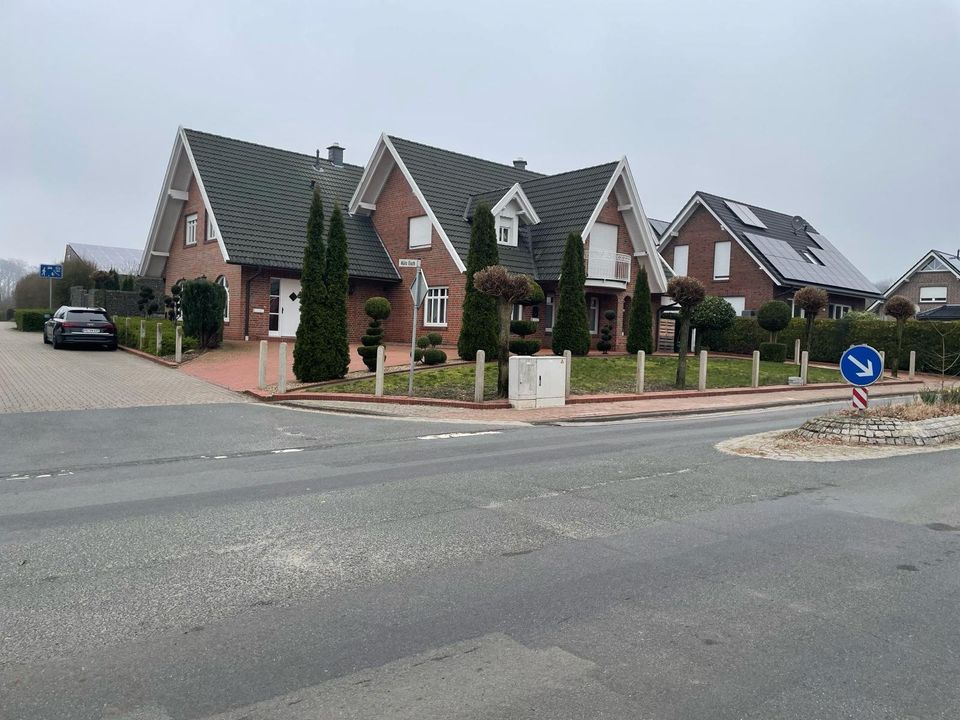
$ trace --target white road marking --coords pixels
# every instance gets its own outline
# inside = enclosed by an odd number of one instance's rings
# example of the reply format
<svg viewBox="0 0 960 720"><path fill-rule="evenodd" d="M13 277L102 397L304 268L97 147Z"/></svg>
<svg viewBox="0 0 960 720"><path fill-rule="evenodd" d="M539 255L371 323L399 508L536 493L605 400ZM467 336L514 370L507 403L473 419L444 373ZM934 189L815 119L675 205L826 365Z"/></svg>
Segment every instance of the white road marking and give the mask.
<svg viewBox="0 0 960 720"><path fill-rule="evenodd" d="M302 452L304 448L288 448L286 449L275 450L271 453L276 454L293 453Z"/></svg>
<svg viewBox="0 0 960 720"><path fill-rule="evenodd" d="M218 456L214 456L213 459L225 459L229 456L225 455L216 455Z"/></svg>
<svg viewBox="0 0 960 720"><path fill-rule="evenodd" d="M493 431L461 432L456 432L422 436L418 436L418 440L428 440L445 439L465 437L487 435L501 434L502 431L497 430Z"/></svg>

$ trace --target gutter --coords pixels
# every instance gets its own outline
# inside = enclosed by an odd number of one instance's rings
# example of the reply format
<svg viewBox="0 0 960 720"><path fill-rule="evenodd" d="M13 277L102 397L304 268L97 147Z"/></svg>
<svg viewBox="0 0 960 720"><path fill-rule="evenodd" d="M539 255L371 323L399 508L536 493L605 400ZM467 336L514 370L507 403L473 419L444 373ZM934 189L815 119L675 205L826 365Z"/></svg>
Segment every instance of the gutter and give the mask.
<svg viewBox="0 0 960 720"><path fill-rule="evenodd" d="M262 275L263 271L263 266L257 266L257 271L247 279L244 291L244 337L245 341L249 341L249 321L251 312L250 305L250 298L252 281Z"/></svg>

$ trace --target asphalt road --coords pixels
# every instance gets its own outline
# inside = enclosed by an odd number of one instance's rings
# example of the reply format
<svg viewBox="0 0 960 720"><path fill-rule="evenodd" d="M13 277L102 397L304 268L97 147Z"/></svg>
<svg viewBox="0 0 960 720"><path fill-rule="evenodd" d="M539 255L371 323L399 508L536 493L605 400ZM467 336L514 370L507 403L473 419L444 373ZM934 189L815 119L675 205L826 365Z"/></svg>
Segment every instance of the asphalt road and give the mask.
<svg viewBox="0 0 960 720"><path fill-rule="evenodd" d="M617 424L534 427L428 423L330 415L245 403L1 415L0 430L0 717L13 719L498 718L960 718L960 484L956 450L851 463L785 463L721 455L712 444L728 437L795 425L811 408Z"/></svg>

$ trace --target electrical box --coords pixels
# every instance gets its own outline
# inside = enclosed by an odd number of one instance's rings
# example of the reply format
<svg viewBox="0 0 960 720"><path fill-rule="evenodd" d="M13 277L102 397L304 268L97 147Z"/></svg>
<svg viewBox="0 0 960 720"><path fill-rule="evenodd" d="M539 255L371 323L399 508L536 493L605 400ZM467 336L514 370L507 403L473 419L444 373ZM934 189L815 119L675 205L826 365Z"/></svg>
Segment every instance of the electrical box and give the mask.
<svg viewBox="0 0 960 720"><path fill-rule="evenodd" d="M565 406L566 368L565 358L557 356L510 356L509 361L509 401L514 408L532 408Z"/></svg>

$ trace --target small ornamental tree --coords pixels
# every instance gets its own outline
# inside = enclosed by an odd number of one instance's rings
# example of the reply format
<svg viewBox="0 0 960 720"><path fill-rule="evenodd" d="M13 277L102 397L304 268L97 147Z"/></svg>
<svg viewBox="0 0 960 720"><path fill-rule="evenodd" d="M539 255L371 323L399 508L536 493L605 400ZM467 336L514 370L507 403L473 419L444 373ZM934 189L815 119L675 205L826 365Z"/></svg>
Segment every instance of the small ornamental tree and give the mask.
<svg viewBox="0 0 960 720"><path fill-rule="evenodd" d="M181 294L181 306L183 317L183 331L186 336L197 338L200 349L212 348L218 345L222 336L224 308L226 301L226 291L219 284L208 281L204 276L197 279L183 282Z"/></svg>
<svg viewBox="0 0 960 720"><path fill-rule="evenodd" d="M558 306L552 331L553 337L552 348L555 354L562 355L565 350L570 350L573 355L586 355L590 348L590 334L586 314L586 303L584 291L586 276L583 242L579 233L569 233L564 250L559 283Z"/></svg>
<svg viewBox="0 0 960 720"><path fill-rule="evenodd" d="M473 276L482 269L499 264L499 254L496 241L495 220L487 205L481 204L474 213L471 231L471 238L467 261L465 294L460 335L457 343L458 355L465 360L475 360L478 349L484 349L487 360L491 360L496 356L499 330L496 298L476 291Z"/></svg>
<svg viewBox="0 0 960 720"><path fill-rule="evenodd" d="M804 311L806 322L804 337L804 349L809 352L811 348L814 329L814 322L818 314L829 305L829 294L823 289L810 286L806 286L797 291L794 296L794 304Z"/></svg>
<svg viewBox="0 0 960 720"><path fill-rule="evenodd" d="M637 276L634 294L630 307L629 323L626 347L628 353L635 354L642 350L649 354L653 352L653 340L652 335L653 327L652 308L649 284L645 267L641 263Z"/></svg>
<svg viewBox="0 0 960 720"><path fill-rule="evenodd" d="M510 273L502 265L495 265L475 273L474 282L476 289L496 299L499 317L499 345L497 349L498 371L498 397L507 397L509 388L508 372L510 317L512 306L530 294L530 281L526 275Z"/></svg>
<svg viewBox="0 0 960 720"><path fill-rule="evenodd" d="M613 347L613 323L616 318L616 311L607 309L602 315L607 322L600 328L600 337L597 343L597 347L603 354L607 354L609 350Z"/></svg>
<svg viewBox="0 0 960 720"><path fill-rule="evenodd" d="M154 313L159 309L159 302L156 298L153 288L146 285L140 286L137 302L138 308L142 316L145 317Z"/></svg>
<svg viewBox="0 0 960 720"><path fill-rule="evenodd" d="M332 378L338 378L346 375L349 365L349 347L347 325L348 268L347 243L343 217L339 204L335 204L330 220L326 250L326 267L325 278L327 295L326 320L327 330L325 338L325 374Z"/></svg>
<svg viewBox="0 0 960 720"><path fill-rule="evenodd" d="M695 351L698 352L704 345L709 349L718 347L722 333L733 325L737 315L731 304L721 297L713 296L708 296L696 308L691 317L691 325L697 329L697 341Z"/></svg>
<svg viewBox="0 0 960 720"><path fill-rule="evenodd" d="M760 307L757 316L757 322L760 327L770 333L770 342L774 344L777 340L778 333L784 329L789 325L792 315L790 306L782 301L773 300L765 303Z"/></svg>
<svg viewBox="0 0 960 720"><path fill-rule="evenodd" d="M365 333L361 338L361 345L356 349L367 368L372 371L376 370L376 356L378 346L382 344L382 339L384 331L381 322L390 316L392 310L391 305L385 297L371 297L365 302L364 311L371 319Z"/></svg>
<svg viewBox="0 0 960 720"><path fill-rule="evenodd" d="M705 290L703 284L694 278L686 276L676 276L668 282L667 293L680 307L679 317L680 321L680 338L675 387L680 390L685 389L686 371L686 356L689 350L689 340L691 324L691 318L696 308L705 299Z"/></svg>
<svg viewBox="0 0 960 720"><path fill-rule="evenodd" d="M312 198L307 227L307 239L301 276L300 307L300 321L296 333L296 343L293 350L293 368L295 376L302 382L316 382L337 377L329 373L324 355L325 339L328 329L326 321L327 295L324 275L326 268L325 245L323 239L323 208L319 191L315 190Z"/></svg>
<svg viewBox="0 0 960 720"><path fill-rule="evenodd" d="M537 330L537 323L532 320L518 320L510 322L510 332L521 337L510 341L509 348L511 353L522 355L535 355L541 349L541 342L535 338L527 339L528 335L534 334ZM529 294L517 303L525 307L538 305L544 302L545 295L540 285L528 277L529 287Z"/></svg>
<svg viewBox="0 0 960 720"><path fill-rule="evenodd" d="M896 322L896 348L892 363L892 373L894 377L898 377L900 362L902 355L903 333L906 322L916 314L916 307L909 299L901 295L894 295L885 303L884 310L887 315L894 318Z"/></svg>

